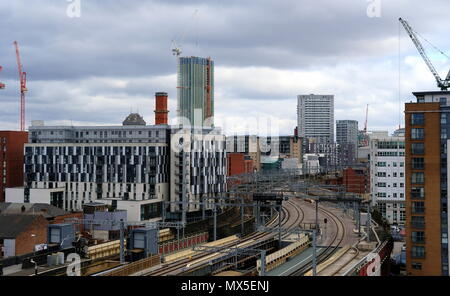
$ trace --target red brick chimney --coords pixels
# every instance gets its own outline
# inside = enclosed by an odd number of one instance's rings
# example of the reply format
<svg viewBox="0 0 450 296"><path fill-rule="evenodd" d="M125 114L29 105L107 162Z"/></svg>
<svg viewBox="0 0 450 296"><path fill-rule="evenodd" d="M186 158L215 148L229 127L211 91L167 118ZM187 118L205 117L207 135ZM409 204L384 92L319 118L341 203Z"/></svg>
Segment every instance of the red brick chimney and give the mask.
<svg viewBox="0 0 450 296"><path fill-rule="evenodd" d="M155 104L156 108L154 112L155 112L155 125L168 124L168 115L167 102L168 96L166 92L159 92L155 93Z"/></svg>

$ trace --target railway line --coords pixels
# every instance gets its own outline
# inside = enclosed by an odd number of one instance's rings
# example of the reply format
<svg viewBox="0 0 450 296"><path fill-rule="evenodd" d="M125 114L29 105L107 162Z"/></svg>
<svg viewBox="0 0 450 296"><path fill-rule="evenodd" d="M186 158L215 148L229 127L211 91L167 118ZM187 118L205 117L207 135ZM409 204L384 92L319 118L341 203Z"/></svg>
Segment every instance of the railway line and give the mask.
<svg viewBox="0 0 450 296"><path fill-rule="evenodd" d="M150 276L154 276L175 275L186 271L187 269L199 266L224 255L220 253L207 254L201 253L193 255L164 266L164 265L156 270L149 272L143 275ZM281 225L285 228L289 229L297 226L304 220L304 212L299 205L291 201L287 201L283 207L281 213L282 216L281 221ZM238 244L236 241L228 242L220 245L224 250L231 247L246 247L274 237L278 234L274 233L255 232L241 239ZM269 227L277 225L277 220L279 213L265 225ZM214 241L213 243L209 243L209 245L214 245Z"/></svg>
<svg viewBox="0 0 450 296"><path fill-rule="evenodd" d="M341 243L342 243L345 237L346 233L346 229L344 224L340 218L329 210L319 206L319 211L329 218L333 223L336 227L337 231L335 231L330 243L327 243L325 248L317 257L317 264L325 261L329 258L341 247L342 247ZM309 262L291 274L290 275L294 276L298 276L303 275L312 269L312 262Z"/></svg>
<svg viewBox="0 0 450 296"><path fill-rule="evenodd" d="M216 253L197 251L188 249L174 254L174 259L168 260L161 264L153 267L146 271L139 272L140 275L151 276L164 276L177 275L192 272L214 262L219 262L222 260L226 260L227 252L233 248L254 248L276 237L279 233L275 232L254 232L244 237L231 236L220 240L204 244L202 246L218 248ZM305 219L310 220L311 214L315 212L313 203L313 199L307 200L304 195L302 198L292 198L284 202L281 212L276 214L266 223L266 227L278 227L278 215L281 215L281 225L283 229L290 229L299 226ZM328 209L318 206L320 217L328 217L328 222L329 230L332 235L325 238L321 236L321 243L325 246L319 249L317 256L317 264L325 261L333 255L342 245L347 232L346 228L340 217ZM305 260L300 264L283 275L289 275L294 276L303 275L312 269L312 260ZM256 257L256 255L247 257L243 261ZM304 213L306 209L310 217ZM290 234L284 234L282 238L284 238ZM228 269L225 267L220 270Z"/></svg>

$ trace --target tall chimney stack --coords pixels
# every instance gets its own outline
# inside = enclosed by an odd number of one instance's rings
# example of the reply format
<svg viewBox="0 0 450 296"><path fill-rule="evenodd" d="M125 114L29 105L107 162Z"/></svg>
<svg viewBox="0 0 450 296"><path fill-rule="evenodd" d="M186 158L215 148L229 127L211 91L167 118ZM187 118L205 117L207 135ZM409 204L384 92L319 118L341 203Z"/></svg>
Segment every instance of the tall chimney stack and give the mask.
<svg viewBox="0 0 450 296"><path fill-rule="evenodd" d="M168 124L168 115L167 102L168 96L166 92L159 92L155 93L155 105L156 107L154 113L155 111L155 125Z"/></svg>

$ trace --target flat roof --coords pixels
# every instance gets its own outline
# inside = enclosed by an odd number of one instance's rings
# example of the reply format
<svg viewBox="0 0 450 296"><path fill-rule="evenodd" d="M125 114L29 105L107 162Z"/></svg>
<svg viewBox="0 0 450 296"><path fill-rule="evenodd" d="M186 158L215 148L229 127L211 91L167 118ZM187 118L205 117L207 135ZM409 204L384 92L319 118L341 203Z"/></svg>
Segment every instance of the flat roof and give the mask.
<svg viewBox="0 0 450 296"><path fill-rule="evenodd" d="M413 92L414 97L415 96L420 95L445 95L443 94L447 95L450 94L450 91L422 91L418 92Z"/></svg>

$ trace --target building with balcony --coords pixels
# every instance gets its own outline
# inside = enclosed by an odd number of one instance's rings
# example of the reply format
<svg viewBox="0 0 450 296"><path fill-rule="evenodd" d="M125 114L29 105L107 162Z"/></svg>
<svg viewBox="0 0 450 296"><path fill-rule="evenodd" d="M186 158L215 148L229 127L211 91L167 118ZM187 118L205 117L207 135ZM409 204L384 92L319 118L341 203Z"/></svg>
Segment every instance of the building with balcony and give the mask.
<svg viewBox="0 0 450 296"><path fill-rule="evenodd" d="M405 156L406 168L405 172L406 182L406 238L407 260L406 270L408 275L440 275L449 276L448 219L448 163L447 159L448 153L448 139L450 135L450 91L430 91L428 92L415 92L416 102L405 103Z"/></svg>

